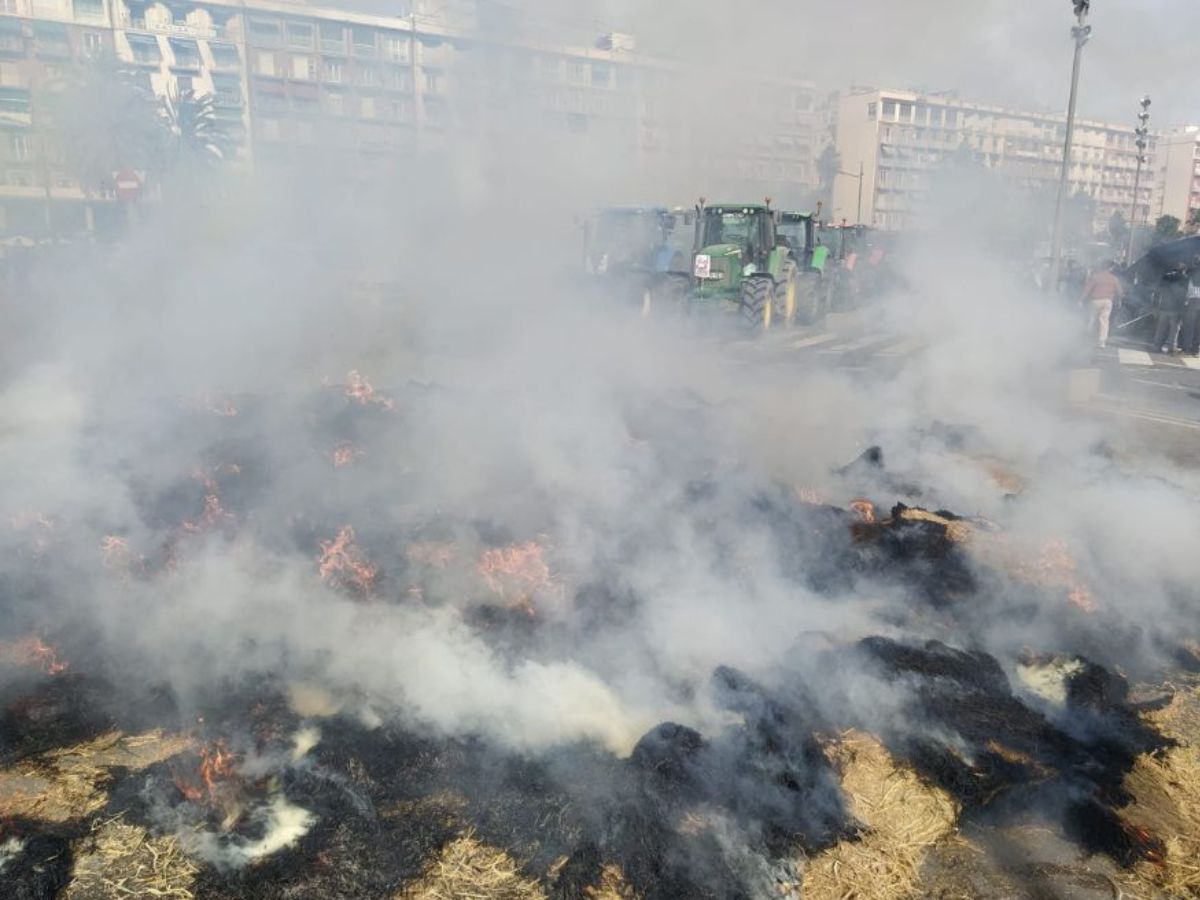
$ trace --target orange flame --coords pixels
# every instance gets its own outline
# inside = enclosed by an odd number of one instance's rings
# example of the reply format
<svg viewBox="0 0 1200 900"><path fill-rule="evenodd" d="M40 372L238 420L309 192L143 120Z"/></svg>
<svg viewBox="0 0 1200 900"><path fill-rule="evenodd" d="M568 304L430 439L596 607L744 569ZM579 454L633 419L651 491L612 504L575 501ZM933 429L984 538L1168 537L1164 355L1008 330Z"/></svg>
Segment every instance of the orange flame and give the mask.
<svg viewBox="0 0 1200 900"><path fill-rule="evenodd" d="M56 649L38 637L32 635L9 642L0 642L0 662L18 666L37 667L47 674L56 675L68 670L69 664L65 661L59 659Z"/></svg>
<svg viewBox="0 0 1200 900"><path fill-rule="evenodd" d="M216 803L219 782L231 779L236 774L236 756L226 746L222 740L218 739L211 746L202 749L200 764L198 768L199 784L185 779L177 775L174 781L182 794L193 803L207 803L211 805Z"/></svg>
<svg viewBox="0 0 1200 900"><path fill-rule="evenodd" d="M859 499L851 502L849 505L850 510L857 515L861 523L869 525L874 524L878 521L874 504L867 500Z"/></svg>
<svg viewBox="0 0 1200 900"><path fill-rule="evenodd" d="M343 441L336 445L331 454L334 467L339 468L352 464L366 455L364 450L347 441Z"/></svg>
<svg viewBox="0 0 1200 900"><path fill-rule="evenodd" d="M334 587L348 587L364 595L370 594L378 573L376 568L367 561L355 542L355 534L352 526L344 526L338 533L334 540L320 542L319 573L323 581Z"/></svg>
<svg viewBox="0 0 1200 900"><path fill-rule="evenodd" d="M535 541L529 541L524 543L486 550L478 563L478 570L492 591L508 601L509 605L531 615L537 613L533 602L534 596L558 589L545 560L543 547Z"/></svg>
<svg viewBox="0 0 1200 900"><path fill-rule="evenodd" d="M344 389L346 397L362 405L375 404L388 411L394 410L395 406L394 400L377 393L368 380L356 370L352 370L347 374Z"/></svg>
<svg viewBox="0 0 1200 900"><path fill-rule="evenodd" d="M200 518L193 520L185 520L181 526L185 532L195 534L213 529L233 520L233 514L225 510L221 504L217 474L223 472L231 474L240 474L240 468L235 464L226 464L211 472L201 468L194 469L191 474L193 478L201 482L205 488L204 505Z"/></svg>
<svg viewBox="0 0 1200 900"><path fill-rule="evenodd" d="M107 535L102 538L101 545L102 561L105 568L128 573L135 571L144 571L146 566L145 559L131 550L125 538L115 535Z"/></svg>
<svg viewBox="0 0 1200 900"><path fill-rule="evenodd" d="M1086 612L1095 612L1099 606L1079 575L1078 566L1066 542L1060 539L1050 539L1041 546L1037 555L1033 560L1021 566L1021 574L1033 582L1045 586L1058 586L1066 588L1068 602Z"/></svg>

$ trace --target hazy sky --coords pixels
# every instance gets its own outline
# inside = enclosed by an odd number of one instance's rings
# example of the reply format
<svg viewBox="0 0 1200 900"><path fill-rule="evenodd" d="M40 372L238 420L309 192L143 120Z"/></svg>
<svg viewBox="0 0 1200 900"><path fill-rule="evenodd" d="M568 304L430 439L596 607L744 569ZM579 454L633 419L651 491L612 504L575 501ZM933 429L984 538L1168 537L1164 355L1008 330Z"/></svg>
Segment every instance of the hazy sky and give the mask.
<svg viewBox="0 0 1200 900"><path fill-rule="evenodd" d="M835 89L849 83L955 89L974 99L1055 110L1065 108L1071 53L1070 29L1074 22L1071 0L827 0L758 0L734 5L725 0L482 0L526 12L528 24L565 27L573 19L592 29L607 27L635 32L646 50L781 60L779 65L814 78L822 88ZM1200 65L1200 0L1093 0L1093 40L1086 50L1080 99L1082 115L1117 120L1134 119L1137 99L1147 92L1154 98L1154 126L1200 121L1200 91L1196 90Z"/></svg>

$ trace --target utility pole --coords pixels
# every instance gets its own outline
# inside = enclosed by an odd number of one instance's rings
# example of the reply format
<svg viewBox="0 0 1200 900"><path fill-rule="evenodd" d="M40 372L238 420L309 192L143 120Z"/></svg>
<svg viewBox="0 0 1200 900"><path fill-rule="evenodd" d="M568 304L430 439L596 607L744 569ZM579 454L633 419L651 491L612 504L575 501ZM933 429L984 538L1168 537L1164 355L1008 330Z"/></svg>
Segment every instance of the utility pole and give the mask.
<svg viewBox="0 0 1200 900"><path fill-rule="evenodd" d="M1148 123L1150 118L1149 109L1151 105L1151 98L1147 95L1140 100L1140 111L1138 115L1139 126L1135 129L1137 154L1137 164L1130 218L1130 229L1129 240L1125 260L1127 265L1132 264L1135 244L1139 198L1140 182L1143 165L1147 162L1146 150L1148 146Z"/></svg>
<svg viewBox="0 0 1200 900"><path fill-rule="evenodd" d="M1050 291L1056 290L1061 266L1063 243L1063 218L1069 179L1082 51L1090 38L1093 29L1086 22L1090 9L1091 0L1072 0L1077 21L1071 32L1075 45L1065 133L1064 147L1056 203L1052 236L1051 261L1048 283Z"/></svg>

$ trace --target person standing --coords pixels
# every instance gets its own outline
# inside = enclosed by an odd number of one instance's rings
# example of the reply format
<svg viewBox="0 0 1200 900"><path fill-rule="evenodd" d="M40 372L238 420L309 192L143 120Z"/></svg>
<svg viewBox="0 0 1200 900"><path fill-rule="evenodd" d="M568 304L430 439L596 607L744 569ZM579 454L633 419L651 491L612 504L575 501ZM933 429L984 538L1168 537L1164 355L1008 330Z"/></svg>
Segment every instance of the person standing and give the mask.
<svg viewBox="0 0 1200 900"><path fill-rule="evenodd" d="M1194 356L1200 355L1200 259L1194 261L1189 270L1187 292L1183 315L1182 326L1181 346L1182 352Z"/></svg>
<svg viewBox="0 0 1200 900"><path fill-rule="evenodd" d="M1115 262L1110 262L1090 276L1085 284L1079 301L1087 313L1089 334L1095 338L1100 349L1105 349L1108 337L1110 320L1114 305L1124 295L1124 287L1114 271L1116 266Z"/></svg>
<svg viewBox="0 0 1200 900"><path fill-rule="evenodd" d="M1189 281L1187 271L1182 264L1165 273L1158 295L1158 320L1153 346L1158 347L1162 353L1178 353L1178 341L1187 297Z"/></svg>

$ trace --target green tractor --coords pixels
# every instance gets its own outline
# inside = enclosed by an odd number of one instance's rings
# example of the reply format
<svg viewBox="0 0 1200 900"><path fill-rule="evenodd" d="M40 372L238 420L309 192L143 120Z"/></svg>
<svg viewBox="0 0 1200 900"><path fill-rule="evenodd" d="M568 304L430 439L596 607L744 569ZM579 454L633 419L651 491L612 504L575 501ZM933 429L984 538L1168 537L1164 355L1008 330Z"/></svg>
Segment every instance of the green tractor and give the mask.
<svg viewBox="0 0 1200 900"><path fill-rule="evenodd" d="M763 204L717 204L707 207L702 198L696 209L696 251L693 257L694 301L700 304L723 301L736 304L737 313L751 327L768 331L777 321L789 326L795 320L798 285L800 278L798 265L785 241L777 232L777 217L768 202Z"/></svg>
<svg viewBox="0 0 1200 900"><path fill-rule="evenodd" d="M830 251L817 240L817 217L813 214L781 211L778 215L777 236L785 241L800 274L797 290L796 309L797 316L806 323L816 323L830 310L833 284L826 271Z"/></svg>

